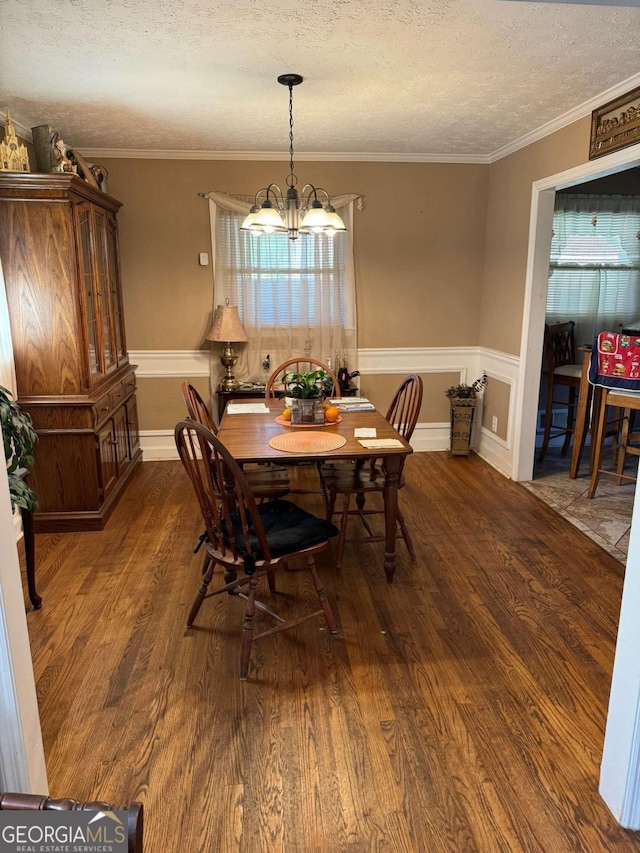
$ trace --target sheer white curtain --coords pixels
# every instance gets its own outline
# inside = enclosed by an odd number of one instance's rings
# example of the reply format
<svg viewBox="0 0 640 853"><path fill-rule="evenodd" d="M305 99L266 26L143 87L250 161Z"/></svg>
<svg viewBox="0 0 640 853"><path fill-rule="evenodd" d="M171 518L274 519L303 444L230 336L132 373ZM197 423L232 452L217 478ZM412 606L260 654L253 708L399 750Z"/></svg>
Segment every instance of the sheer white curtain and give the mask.
<svg viewBox="0 0 640 853"><path fill-rule="evenodd" d="M603 330L616 331L640 317L640 198L628 196L608 196L588 194L557 194L554 216L546 316L549 323L571 320L576 321L576 343L582 344L590 343L598 332Z"/></svg>
<svg viewBox="0 0 640 853"><path fill-rule="evenodd" d="M353 243L353 202L358 196L348 195L333 198L332 202L349 231L330 237L323 235L308 235L291 242L286 234L256 236L240 231L240 226L250 207L247 202L219 193L209 193L214 274L213 310L227 299L237 307L250 343L235 347L239 359L234 371L237 379L246 381L266 378L261 363L268 354L273 368L290 357L308 355L324 361L345 356L350 370L357 368L357 327ZM222 374L218 353L214 345L212 351L212 383Z"/></svg>

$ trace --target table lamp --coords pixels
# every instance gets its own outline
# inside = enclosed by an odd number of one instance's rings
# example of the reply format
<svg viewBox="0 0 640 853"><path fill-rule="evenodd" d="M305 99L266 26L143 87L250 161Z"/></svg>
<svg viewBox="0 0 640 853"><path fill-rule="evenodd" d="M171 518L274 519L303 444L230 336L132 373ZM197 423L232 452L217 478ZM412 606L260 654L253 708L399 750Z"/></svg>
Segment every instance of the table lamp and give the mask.
<svg viewBox="0 0 640 853"><path fill-rule="evenodd" d="M225 374L218 386L219 390L228 391L237 389L240 383L236 382L232 371L238 357L234 352L232 343L247 342L248 338L240 320L237 306L231 306L228 299L225 305L217 306L211 327L206 337L209 341L221 342L225 344L220 360L225 369Z"/></svg>

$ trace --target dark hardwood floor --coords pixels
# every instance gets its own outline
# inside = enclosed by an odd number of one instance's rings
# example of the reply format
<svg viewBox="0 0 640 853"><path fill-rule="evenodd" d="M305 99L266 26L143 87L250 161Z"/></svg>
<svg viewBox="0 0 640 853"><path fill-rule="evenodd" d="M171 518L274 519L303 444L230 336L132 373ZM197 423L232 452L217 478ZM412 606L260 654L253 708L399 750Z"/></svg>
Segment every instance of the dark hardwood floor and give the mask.
<svg viewBox="0 0 640 853"><path fill-rule="evenodd" d="M194 630L183 627L198 581L201 559L190 552L202 527L185 473L178 462L143 463L104 532L37 536L38 584L45 606L28 617L52 796L145 802L146 853L377 851L431 853L542 851L548 853L640 850L640 833L627 833L616 824L597 791L623 573L623 566L520 485L506 480L478 459L448 459L444 453L412 455L406 466L407 486L400 495L419 559L412 565L402 542L394 585L385 583L381 545L349 545L342 570L332 567L333 546L318 563L341 633L332 640L318 619L255 645L248 682L237 677L242 602L222 596L205 601ZM306 572L281 574L277 606L286 608L314 601ZM297 496L309 510L321 511L317 496ZM302 477L314 476L314 466L301 470Z"/></svg>

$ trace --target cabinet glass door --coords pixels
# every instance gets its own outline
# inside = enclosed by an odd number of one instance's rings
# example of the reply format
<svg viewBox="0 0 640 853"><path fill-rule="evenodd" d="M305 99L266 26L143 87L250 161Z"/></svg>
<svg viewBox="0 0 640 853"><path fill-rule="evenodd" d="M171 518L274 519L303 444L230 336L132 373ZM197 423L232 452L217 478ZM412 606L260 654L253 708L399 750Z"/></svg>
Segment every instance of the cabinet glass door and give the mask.
<svg viewBox="0 0 640 853"><path fill-rule="evenodd" d="M115 217L109 215L107 226L107 240L109 260L109 272L115 341L117 358L119 365L127 359L127 353L124 328L124 320L121 287L117 237L117 228Z"/></svg>
<svg viewBox="0 0 640 853"><path fill-rule="evenodd" d="M103 373L102 362L100 357L98 325L97 321L96 286L95 275L92 260L91 209L90 204L84 203L78 206L78 223L80 266L81 286L81 293L86 321L86 329L90 378L95 379Z"/></svg>
<svg viewBox="0 0 640 853"><path fill-rule="evenodd" d="M111 303L111 284L109 275L107 225L106 214L102 211L94 209L96 261L98 292L102 329L102 345L105 371L107 372L117 365L113 329L113 319Z"/></svg>

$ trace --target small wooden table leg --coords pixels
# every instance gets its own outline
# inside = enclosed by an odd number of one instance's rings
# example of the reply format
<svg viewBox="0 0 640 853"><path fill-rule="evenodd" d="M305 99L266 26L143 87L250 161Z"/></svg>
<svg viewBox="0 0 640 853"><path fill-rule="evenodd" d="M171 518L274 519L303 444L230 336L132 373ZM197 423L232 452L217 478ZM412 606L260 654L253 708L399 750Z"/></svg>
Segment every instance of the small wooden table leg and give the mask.
<svg viewBox="0 0 640 853"><path fill-rule="evenodd" d="M385 477L384 497L385 511L385 534L384 557L384 569L388 583L391 584L395 573L397 553L396 548L397 537L398 489L400 469L402 460L400 456L389 456L384 459Z"/></svg>
<svg viewBox="0 0 640 853"><path fill-rule="evenodd" d="M35 610L42 608L42 599L36 591L35 569L35 538L33 528L33 517L31 512L25 509L21 510L22 517L27 581L29 597Z"/></svg>
<svg viewBox="0 0 640 853"><path fill-rule="evenodd" d="M588 378L591 356L591 347L579 347L583 357L575 424L574 439L569 476L572 480L577 477L587 432L589 427L588 421L591 398L591 388ZM592 425L596 423L594 414ZM591 447L593 448L593 428Z"/></svg>

